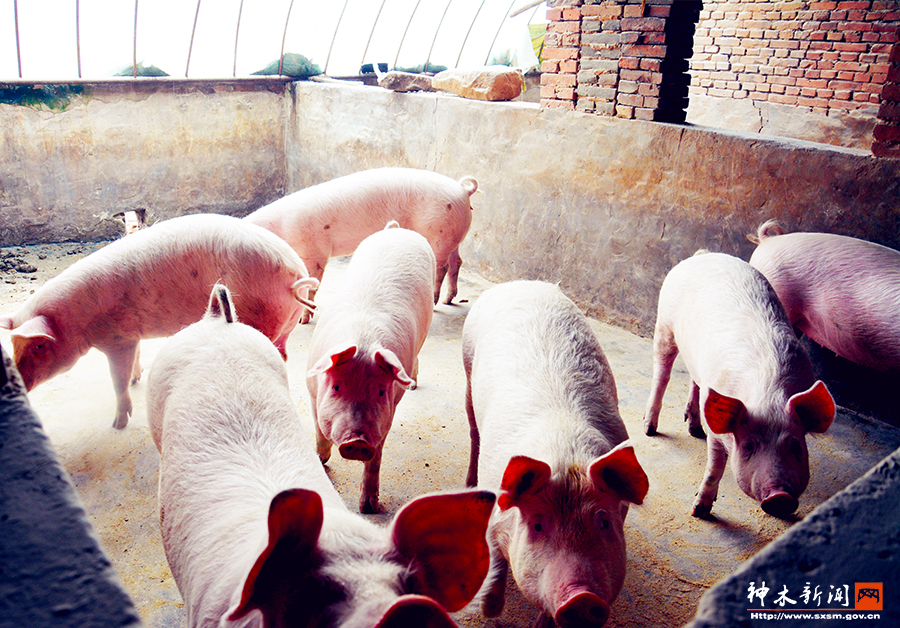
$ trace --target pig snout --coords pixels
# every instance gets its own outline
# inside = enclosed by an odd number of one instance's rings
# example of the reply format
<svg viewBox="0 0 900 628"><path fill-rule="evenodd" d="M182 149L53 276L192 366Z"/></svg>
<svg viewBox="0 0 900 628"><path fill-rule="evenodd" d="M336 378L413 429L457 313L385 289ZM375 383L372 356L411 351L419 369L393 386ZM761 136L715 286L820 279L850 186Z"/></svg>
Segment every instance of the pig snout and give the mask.
<svg viewBox="0 0 900 628"><path fill-rule="evenodd" d="M596 628L605 624L610 614L610 606L595 594L589 591L581 591L568 598L557 610L554 617L556 624L562 628Z"/></svg>
<svg viewBox="0 0 900 628"><path fill-rule="evenodd" d="M762 509L768 514L776 517L783 518L793 513L798 507L799 503L798 499L784 490L780 489L773 489L760 500Z"/></svg>
<svg viewBox="0 0 900 628"><path fill-rule="evenodd" d="M427 628L456 628L456 625L447 614L433 599L419 595L409 594L400 597L384 614L375 628L406 628L412 626Z"/></svg>
<svg viewBox="0 0 900 628"><path fill-rule="evenodd" d="M353 438L340 444L338 448L340 454L344 459L361 461L366 462L371 460L374 456L375 452L375 448L367 442L361 438Z"/></svg>

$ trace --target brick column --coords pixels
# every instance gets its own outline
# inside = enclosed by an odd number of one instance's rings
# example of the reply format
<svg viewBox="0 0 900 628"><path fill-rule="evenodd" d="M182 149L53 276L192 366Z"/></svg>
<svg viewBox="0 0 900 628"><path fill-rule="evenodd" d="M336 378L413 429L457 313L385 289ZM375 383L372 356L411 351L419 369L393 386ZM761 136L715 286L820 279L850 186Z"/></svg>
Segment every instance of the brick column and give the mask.
<svg viewBox="0 0 900 628"><path fill-rule="evenodd" d="M581 30L581 19L580 0L556 1L547 3L552 5L547 11L548 25L542 54L545 59L541 67L541 87L540 92L542 107L561 107L574 109L576 100L577 73L579 66Z"/></svg>
<svg viewBox="0 0 900 628"><path fill-rule="evenodd" d="M891 49L887 79L883 86L881 94L881 103L878 114L878 124L874 130L874 142L872 146L872 153L877 157L887 157L900 158L900 43L894 43Z"/></svg>
<svg viewBox="0 0 900 628"><path fill-rule="evenodd" d="M557 1L547 12L549 23L544 52L546 60L542 66L541 104L546 107L563 107L603 115L673 122L684 122L687 103L689 77L687 73L694 28L702 3L698 0L568 0L564 7Z"/></svg>

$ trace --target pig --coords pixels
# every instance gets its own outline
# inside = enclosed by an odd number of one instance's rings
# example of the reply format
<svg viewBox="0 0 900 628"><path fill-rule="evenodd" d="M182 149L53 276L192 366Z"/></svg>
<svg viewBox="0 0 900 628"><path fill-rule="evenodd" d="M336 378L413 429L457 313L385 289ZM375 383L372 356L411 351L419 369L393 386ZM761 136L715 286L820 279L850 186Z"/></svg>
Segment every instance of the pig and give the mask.
<svg viewBox="0 0 900 628"><path fill-rule="evenodd" d="M489 288L475 303L465 320L462 337L464 367L467 380L466 408L470 425L471 451L467 483L499 494L488 532L492 545L493 572L480 597L484 614L490 618L502 613L508 568L525 597L541 609L539 621L567 627L603 626L625 577L626 552L623 525L630 504L641 504L648 491L649 481L637 458L619 413L615 381L605 355L581 311L555 285L537 281L516 281Z"/></svg>
<svg viewBox="0 0 900 628"><path fill-rule="evenodd" d="M469 229L472 217L470 198L479 188L475 177L465 176L458 181L434 172L410 168L378 168L347 175L298 191L261 208L246 216L245 220L269 229L289 243L308 266L311 275L321 281L329 257L350 255L363 239L381 229L390 220L396 220L401 227L417 231L429 241L436 257L436 272L434 280L434 305L439 302L442 284L446 275L448 286L444 303L451 304L458 291L458 276L462 261L459 254L459 246Z"/></svg>
<svg viewBox="0 0 900 628"><path fill-rule="evenodd" d="M123 429L127 424L133 408L127 385L141 376L136 354L140 338L168 336L202 317L211 286L221 279L235 291L237 310L246 320L272 340L286 358L285 343L305 307L315 307L306 297L318 282L309 276L304 263L288 245L266 230L233 217L209 214L184 216L164 221L115 241L80 260L43 285L14 314L0 317L0 328L11 329L15 361L29 390L71 367L93 346L107 355L118 403L113 427Z"/></svg>
<svg viewBox="0 0 900 628"><path fill-rule="evenodd" d="M364 239L353 255L343 277L343 284L321 315L312 336L308 359L307 383L316 427L317 452L323 464L329 460L333 443L343 458L365 462L359 507L362 513L378 512L379 474L384 443L391 426L396 407L406 390L415 386L418 368L418 354L425 340L433 314L431 291L435 258L427 240L416 232L398 227L393 220L386 228Z"/></svg>
<svg viewBox="0 0 900 628"><path fill-rule="evenodd" d="M487 490L425 495L411 501L396 514L389 528L383 528L348 510L317 458L289 391L285 366L277 350L262 333L236 319L236 303L223 285L213 289L205 317L174 335L162 346L148 374L148 422L160 456L159 479L160 528L165 553L183 599L189 628L234 628L288 626L404 628L410 626L455 627L448 614L468 605L490 568L486 531L495 496Z"/></svg>
<svg viewBox="0 0 900 628"><path fill-rule="evenodd" d="M722 253L701 252L677 264L667 275L661 287L653 343L653 372L650 395L645 409L644 425L647 435L656 435L662 400L676 355L680 352L692 380L685 416L695 437L710 433L707 439L708 458L705 474L693 504L692 515L701 518L709 517L728 458L738 486L770 515L785 518L796 510L809 479L806 433L824 433L833 421L836 406L824 383L814 379L811 363L791 327L786 314L772 287L756 269L738 258Z"/></svg>
<svg viewBox="0 0 900 628"><path fill-rule="evenodd" d="M784 306L790 322L796 330L842 357L864 366L883 371L900 372L900 252L874 243L846 236L823 233L786 233L776 221L766 221L758 230L758 246L750 258L750 264L760 271L770 283Z"/></svg>

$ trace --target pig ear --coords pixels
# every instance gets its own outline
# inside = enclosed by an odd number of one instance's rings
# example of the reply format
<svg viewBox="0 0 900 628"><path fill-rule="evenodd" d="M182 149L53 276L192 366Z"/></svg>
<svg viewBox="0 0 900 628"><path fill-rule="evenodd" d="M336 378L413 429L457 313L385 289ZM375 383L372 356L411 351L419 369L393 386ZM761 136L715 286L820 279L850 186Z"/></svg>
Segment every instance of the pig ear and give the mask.
<svg viewBox="0 0 900 628"><path fill-rule="evenodd" d="M377 365L381 368L392 374L396 381L405 388L409 388L415 385L416 382L408 375L399 359L394 352L384 348L375 351L374 358Z"/></svg>
<svg viewBox="0 0 900 628"><path fill-rule="evenodd" d="M551 469L547 463L525 456L515 456L510 459L504 472L501 484L501 491L498 498L498 505L501 510L506 510L511 507L520 505L523 498L536 494L549 482L551 475Z"/></svg>
<svg viewBox="0 0 900 628"><path fill-rule="evenodd" d="M710 388L703 409L704 417L711 431L716 434L721 434L734 432L744 417L746 411L744 405L740 400L723 395Z"/></svg>
<svg viewBox="0 0 900 628"><path fill-rule="evenodd" d="M415 499L402 508L395 517L391 530L391 538L395 549L405 559L411 562L413 571L410 583L413 592L430 597L451 612L460 610L473 599L488 573L490 565L490 554L486 536L488 523L496 497L490 491L468 491L463 493L429 495Z"/></svg>
<svg viewBox="0 0 900 628"><path fill-rule="evenodd" d="M207 310L207 314L214 318L223 318L226 323L234 323L237 319L230 293L226 286L217 282L212 289Z"/></svg>
<svg viewBox="0 0 900 628"><path fill-rule="evenodd" d="M817 381L808 391L794 394L788 401L788 408L796 413L804 429L809 432L823 433L829 428L834 418L836 409L834 401L823 381Z"/></svg>
<svg viewBox="0 0 900 628"><path fill-rule="evenodd" d="M0 329L6 329L11 330L14 326L14 322L12 316L0 316Z"/></svg>
<svg viewBox="0 0 900 628"><path fill-rule="evenodd" d="M272 603L271 594L278 589L277 583L296 578L298 574L309 568L310 558L317 544L323 521L323 511L321 497L314 491L303 489L290 489L281 492L272 499L268 517L268 543L251 569L244 583L240 600L236 606L228 612L228 619L232 621L239 619L254 609L268 606Z"/></svg>
<svg viewBox="0 0 900 628"><path fill-rule="evenodd" d="M649 489L649 481L647 476L636 457L633 446L626 441L620 444L610 451L592 462L589 469L589 476L595 487L599 490L609 489L621 496L621 498L635 504L641 505Z"/></svg>
<svg viewBox="0 0 900 628"><path fill-rule="evenodd" d="M357 348L354 344L349 346L332 350L314 364L307 373L307 377L312 377L323 373L353 358L357 352Z"/></svg>
<svg viewBox="0 0 900 628"><path fill-rule="evenodd" d="M51 341L57 340L46 316L36 316L26 320L22 325L12 330L12 337L28 339L43 339Z"/></svg>

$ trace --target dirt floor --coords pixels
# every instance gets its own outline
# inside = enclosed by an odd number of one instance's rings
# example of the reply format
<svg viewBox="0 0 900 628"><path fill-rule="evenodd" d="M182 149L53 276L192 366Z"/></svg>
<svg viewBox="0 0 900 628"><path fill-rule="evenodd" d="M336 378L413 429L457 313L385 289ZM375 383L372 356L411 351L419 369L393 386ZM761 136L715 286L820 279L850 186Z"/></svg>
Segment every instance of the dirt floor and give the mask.
<svg viewBox="0 0 900 628"><path fill-rule="evenodd" d="M674 627L692 619L698 599L707 588L900 445L900 430L841 411L828 433L809 439L811 480L795 519L787 522L767 515L738 489L729 471L722 480L712 522L690 517L690 506L705 465L706 445L689 436L682 417L689 381L679 361L666 394L659 435L650 439L642 434L641 421L651 373L651 341L595 321L594 326L617 380L621 413L650 481L651 489L643 507L632 507L626 523L628 570L624 588L612 606L611 627ZM156 500L158 457L147 428L143 381L132 388L136 412L124 431L112 430L115 402L105 356L93 350L69 371L34 389L29 398L81 496L95 530L148 628L184 626L181 600L166 563L159 536ZM464 317L479 294L491 284L463 270L458 306L437 306L430 334L420 355L419 387L401 400L385 449L381 480L381 499L386 512L373 518L385 522L410 498L428 491L463 487L469 455L468 428L464 405L465 380L461 361L460 338ZM0 312L10 312L44 281L99 245L66 244L0 249ZM312 424L304 378L306 352L314 325L299 327L290 337L288 367L292 393L312 439ZM475 607L456 615L461 626L524 627L532 624L537 611L522 599L510 580L505 613L498 619L486 621ZM355 509L362 464L337 458L328 463L329 473L350 507ZM317 299L324 304L339 283L347 260L332 260ZM143 341L141 350L145 372L164 340ZM9 332L0 331L0 342L11 352Z"/></svg>

